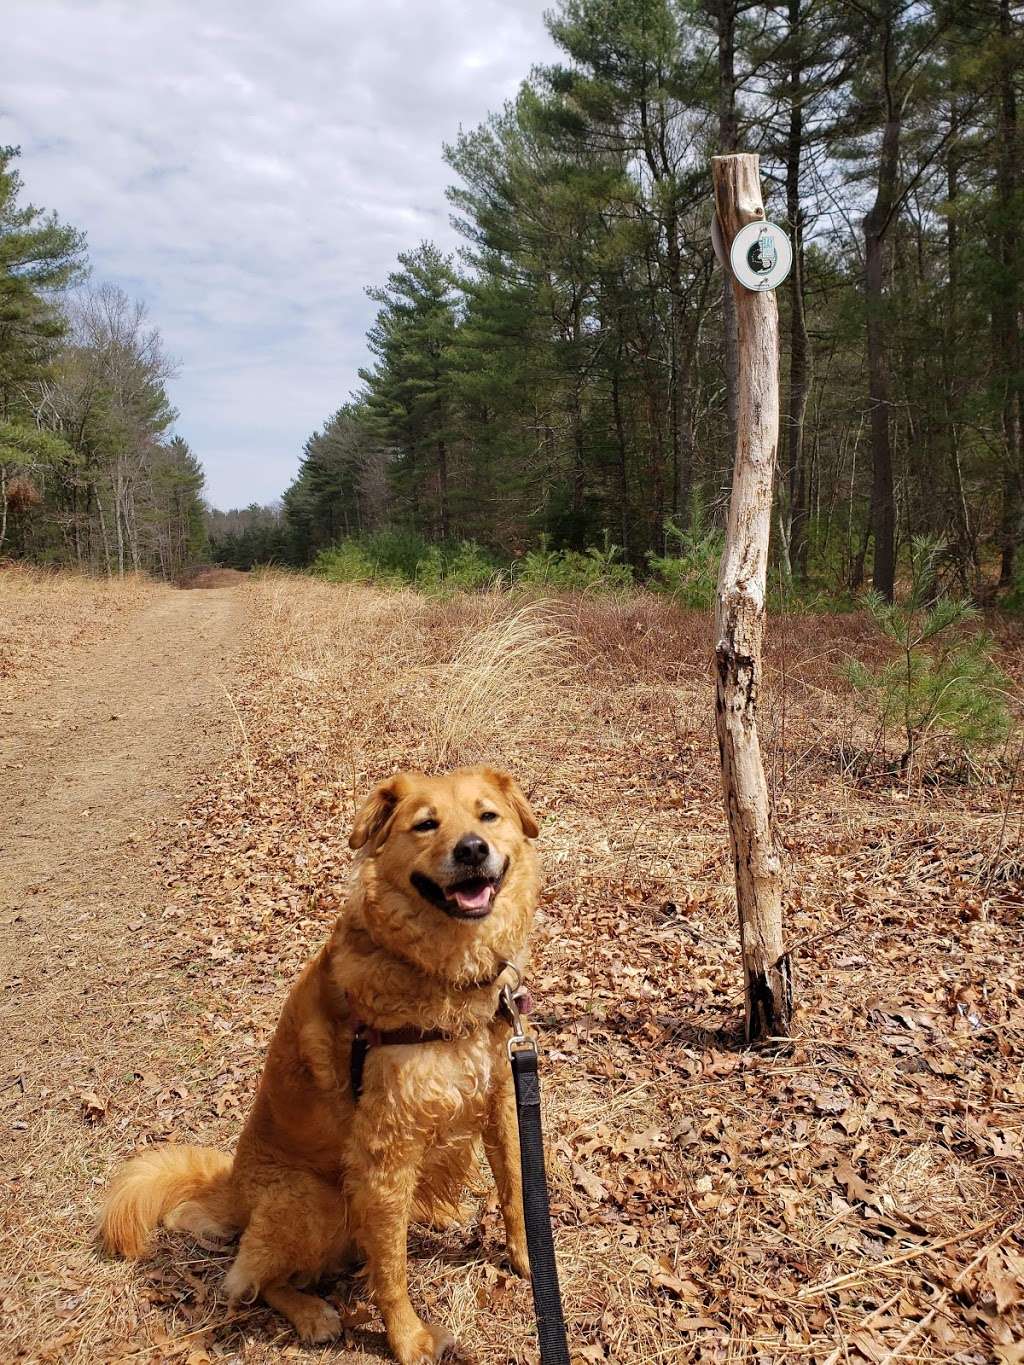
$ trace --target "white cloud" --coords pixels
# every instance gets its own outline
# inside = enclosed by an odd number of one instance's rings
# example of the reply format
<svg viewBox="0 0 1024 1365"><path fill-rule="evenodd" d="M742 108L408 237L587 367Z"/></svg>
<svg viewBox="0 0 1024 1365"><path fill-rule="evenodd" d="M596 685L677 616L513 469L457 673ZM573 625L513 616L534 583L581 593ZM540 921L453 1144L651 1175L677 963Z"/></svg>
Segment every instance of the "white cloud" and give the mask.
<svg viewBox="0 0 1024 1365"><path fill-rule="evenodd" d="M221 506L268 500L281 492L295 472L303 440L349 393L366 358L363 339L374 310L363 289L383 281L398 252L429 236L451 250L458 242L449 225L441 144L511 98L532 65L553 55L541 16L549 0L295 0L283 5L276 0L7 0L0 62L0 141L22 144L21 168L28 196L88 232L94 273L143 298L180 368L170 390L181 415L177 426L205 463L210 499Z"/></svg>

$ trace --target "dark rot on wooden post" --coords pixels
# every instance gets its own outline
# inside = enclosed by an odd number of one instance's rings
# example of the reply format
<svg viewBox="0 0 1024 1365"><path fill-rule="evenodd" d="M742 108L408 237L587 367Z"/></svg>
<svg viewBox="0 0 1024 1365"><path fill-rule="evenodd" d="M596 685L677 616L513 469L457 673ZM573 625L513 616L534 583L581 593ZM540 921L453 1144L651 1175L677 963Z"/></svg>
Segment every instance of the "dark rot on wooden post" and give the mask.
<svg viewBox="0 0 1024 1365"><path fill-rule="evenodd" d="M781 866L773 835L768 794L756 722L766 601L766 578L774 476L779 430L779 338L777 305L773 290L754 292L734 281L738 326L739 362L736 449L725 545L718 580L715 620L716 724L721 760L723 791L734 861L746 1000L746 1037L751 1043L789 1037L792 1008L791 965L783 944ZM757 154L736 154L711 158L717 212L726 259L736 232L751 223L765 220Z"/></svg>

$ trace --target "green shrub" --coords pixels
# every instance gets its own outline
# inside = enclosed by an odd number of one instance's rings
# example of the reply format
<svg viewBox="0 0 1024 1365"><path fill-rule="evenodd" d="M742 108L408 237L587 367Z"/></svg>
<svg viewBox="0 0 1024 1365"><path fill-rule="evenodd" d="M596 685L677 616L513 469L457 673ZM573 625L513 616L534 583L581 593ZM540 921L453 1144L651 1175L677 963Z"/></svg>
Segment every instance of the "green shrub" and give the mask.
<svg viewBox="0 0 1024 1365"><path fill-rule="evenodd" d="M567 591L587 591L626 592L634 585L633 572L630 565L622 561L620 548L606 541L604 548L592 547L583 552L571 550L549 550L544 542L539 550L530 551L512 567L513 583Z"/></svg>
<svg viewBox="0 0 1024 1365"><path fill-rule="evenodd" d="M374 564L377 581L399 581L407 583L415 582L419 563L427 557L431 549L430 543L418 532L400 529L385 529L362 536L358 540Z"/></svg>
<svg viewBox="0 0 1024 1365"><path fill-rule="evenodd" d="M898 648L895 657L875 671L854 660L843 669L847 679L870 706L880 730L895 726L902 731L905 744L900 768L909 778L924 746L941 739L953 739L966 754L1004 740L1012 724L1004 698L1007 680L990 658L991 638L982 633L965 634L962 628L978 616L976 609L966 600L934 595L938 561L943 548L941 543L921 536L911 543L911 590L903 602L889 603L877 594L869 594L865 602L881 633Z"/></svg>
<svg viewBox="0 0 1024 1365"><path fill-rule="evenodd" d="M332 582L371 582L375 576L375 567L373 561L357 540L351 539L319 552L311 567L312 572Z"/></svg>
<svg viewBox="0 0 1024 1365"><path fill-rule="evenodd" d="M419 565L430 553L432 548L424 537L415 532L389 529L347 538L336 545L319 553L311 569L334 581L348 581L375 582L394 585L415 582Z"/></svg>
<svg viewBox="0 0 1024 1365"><path fill-rule="evenodd" d="M652 576L650 585L653 590L670 596L681 606L694 609L706 609L713 603L721 557L724 546L724 535L720 530L703 526L698 521L692 530L684 530L669 519L664 526L669 552L664 555L649 554L648 561Z"/></svg>
<svg viewBox="0 0 1024 1365"><path fill-rule="evenodd" d="M416 586L424 591L435 594L478 591L492 586L500 574L497 566L484 549L475 541L465 540L453 548L432 545L416 567Z"/></svg>
<svg viewBox="0 0 1024 1365"><path fill-rule="evenodd" d="M463 541L455 545L430 544L415 532L383 531L357 537L351 537L319 553L311 571L333 582L371 582L391 586L414 585L425 591L434 593L478 590L491 584L497 573L497 567L481 546L473 541Z"/></svg>

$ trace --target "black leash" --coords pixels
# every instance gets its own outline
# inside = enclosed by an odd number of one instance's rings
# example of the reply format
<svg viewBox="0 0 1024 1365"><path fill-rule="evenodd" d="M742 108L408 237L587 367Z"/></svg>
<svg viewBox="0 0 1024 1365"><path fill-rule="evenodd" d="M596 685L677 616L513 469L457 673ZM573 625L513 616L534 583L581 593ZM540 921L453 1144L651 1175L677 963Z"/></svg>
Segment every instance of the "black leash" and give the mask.
<svg viewBox="0 0 1024 1365"><path fill-rule="evenodd" d="M537 1047L534 1039L525 1034L513 990L507 985L501 992L502 1008L512 1025L513 1033L507 1046L513 1074L520 1145L524 1215L541 1365L571 1365L555 1257L544 1157Z"/></svg>

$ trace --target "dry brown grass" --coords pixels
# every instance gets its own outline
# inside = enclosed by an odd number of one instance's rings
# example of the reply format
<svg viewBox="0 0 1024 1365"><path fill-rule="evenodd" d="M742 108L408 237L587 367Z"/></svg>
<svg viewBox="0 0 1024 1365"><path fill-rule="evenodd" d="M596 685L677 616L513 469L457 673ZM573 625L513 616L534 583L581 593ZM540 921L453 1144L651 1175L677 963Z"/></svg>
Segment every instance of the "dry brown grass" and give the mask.
<svg viewBox="0 0 1024 1365"><path fill-rule="evenodd" d="M238 586L246 581L248 575L236 569L215 567L206 567L189 571L179 582L178 586L184 589L209 589Z"/></svg>
<svg viewBox="0 0 1024 1365"><path fill-rule="evenodd" d="M119 620L139 609L164 588L144 575L127 575L122 578L93 578L70 571L51 571L9 562L0 562L0 697L17 682L26 681L34 685L52 674L75 646L103 637Z"/></svg>
<svg viewBox="0 0 1024 1365"><path fill-rule="evenodd" d="M480 615L436 671L427 719L431 768L442 769L478 762L503 763L506 746L520 747L557 723L550 709L536 706L535 699L547 696L556 707L576 675L562 618L553 604L535 601L512 607L499 595L486 600L486 614Z"/></svg>
<svg viewBox="0 0 1024 1365"><path fill-rule="evenodd" d="M772 631L773 693L764 700L766 741L788 866L788 931L799 966L798 1042L790 1056L760 1057L738 1048L738 944L709 695L710 622L649 597L528 604L501 594L430 603L417 595L272 575L246 584L252 627L243 673L231 691L245 750L198 793L167 862L168 899L160 951L171 981L181 980L181 1017L166 1021L165 1044L181 1069L182 1099L131 1090L103 1150L168 1136L228 1147L236 1136L289 981L323 939L352 870L345 839L355 804L372 783L397 768L484 757L514 769L540 811L546 877L531 983L538 1002L556 1235L573 1341L589 1363L873 1361L1010 1359L1022 1329L1017 1306L994 1286L1020 1255L1023 1006L1019 1000L1020 883L985 877L994 850L1006 864L1005 785L916 792L857 788L833 759L852 721L830 661L872 648L862 621L791 619ZM350 1354L299 1350L272 1314L257 1309L233 1323L217 1298L221 1258L169 1238L156 1265L136 1273L102 1268L72 1348L80 1360L99 1336L108 1295L145 1292L150 1308L125 1329L150 1342L158 1322L173 1348L252 1362L376 1358L375 1318L349 1334ZM501 1272L498 1213L486 1199L469 1226L448 1234L414 1233L411 1264L413 1300L458 1331L485 1365L532 1360L529 1292ZM339 1303L352 1309L364 1299L359 1283L339 1284ZM42 1310L52 1325L59 1292L52 1286Z"/></svg>

